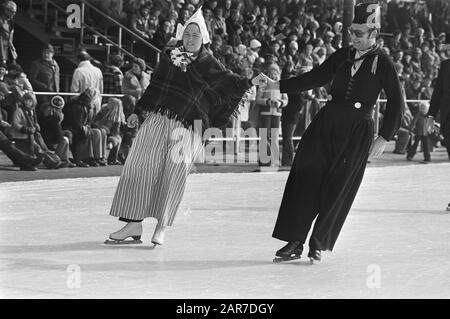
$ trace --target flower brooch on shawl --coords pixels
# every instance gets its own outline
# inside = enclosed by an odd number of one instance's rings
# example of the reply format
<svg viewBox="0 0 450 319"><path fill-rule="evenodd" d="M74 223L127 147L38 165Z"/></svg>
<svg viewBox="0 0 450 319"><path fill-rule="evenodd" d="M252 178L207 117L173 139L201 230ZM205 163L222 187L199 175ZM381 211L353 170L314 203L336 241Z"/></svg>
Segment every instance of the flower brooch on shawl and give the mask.
<svg viewBox="0 0 450 319"><path fill-rule="evenodd" d="M194 54L189 52L184 52L179 49L180 48L176 48L171 51L171 59L173 63L175 66L180 67L183 72L186 72L187 68L188 67L186 66L192 62L192 58Z"/></svg>
<svg viewBox="0 0 450 319"><path fill-rule="evenodd" d="M128 118L126 122L127 122L127 127L132 129L140 127L139 126L139 119L137 115L133 113Z"/></svg>

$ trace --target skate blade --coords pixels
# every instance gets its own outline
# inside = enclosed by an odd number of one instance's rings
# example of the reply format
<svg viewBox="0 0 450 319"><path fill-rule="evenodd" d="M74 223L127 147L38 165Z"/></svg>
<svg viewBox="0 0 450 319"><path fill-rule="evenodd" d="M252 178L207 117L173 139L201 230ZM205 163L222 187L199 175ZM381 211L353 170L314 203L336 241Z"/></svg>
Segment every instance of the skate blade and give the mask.
<svg viewBox="0 0 450 319"><path fill-rule="evenodd" d="M313 258L310 258L310 264L312 265L316 263L319 263L320 261L321 260L317 260Z"/></svg>
<svg viewBox="0 0 450 319"><path fill-rule="evenodd" d="M289 257L275 257L273 260L274 263L279 263L289 261L296 260L301 258L301 256L291 256Z"/></svg>
<svg viewBox="0 0 450 319"><path fill-rule="evenodd" d="M114 240L108 239L106 240L105 240L104 244L109 245L123 245L138 244L142 244L142 242L139 238L139 240Z"/></svg>

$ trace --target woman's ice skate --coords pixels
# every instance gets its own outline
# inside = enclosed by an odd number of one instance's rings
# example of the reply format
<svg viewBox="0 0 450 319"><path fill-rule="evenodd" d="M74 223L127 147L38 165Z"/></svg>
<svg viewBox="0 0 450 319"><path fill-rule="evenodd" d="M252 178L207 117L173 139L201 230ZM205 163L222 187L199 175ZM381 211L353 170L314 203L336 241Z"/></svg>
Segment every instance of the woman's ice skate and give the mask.
<svg viewBox="0 0 450 319"><path fill-rule="evenodd" d="M320 262L321 260L321 251L316 249L310 249L309 254L308 252L308 256L310 259L310 263L313 264L315 263L313 262Z"/></svg>
<svg viewBox="0 0 450 319"><path fill-rule="evenodd" d="M162 245L164 242L165 226L161 226L157 225L151 241L155 246L156 248L156 245Z"/></svg>
<svg viewBox="0 0 450 319"><path fill-rule="evenodd" d="M300 259L303 249L303 244L300 243L300 241L292 241L294 242L290 242L282 248L275 253L277 257L273 259L273 262L277 263L285 261L295 260L296 259Z"/></svg>
<svg viewBox="0 0 450 319"><path fill-rule="evenodd" d="M109 238L103 243L108 244L142 244L141 237L143 231L141 222L128 222L123 228L116 232L110 234ZM133 240L126 240L131 237Z"/></svg>

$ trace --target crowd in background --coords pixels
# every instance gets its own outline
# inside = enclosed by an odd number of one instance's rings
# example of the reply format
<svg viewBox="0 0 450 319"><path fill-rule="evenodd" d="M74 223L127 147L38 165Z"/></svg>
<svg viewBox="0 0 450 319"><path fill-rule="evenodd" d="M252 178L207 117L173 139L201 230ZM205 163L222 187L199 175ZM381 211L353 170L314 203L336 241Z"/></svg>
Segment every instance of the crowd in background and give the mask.
<svg viewBox="0 0 450 319"><path fill-rule="evenodd" d="M54 48L47 44L42 48L42 56L36 59L26 73L14 62L14 53L6 56L4 52L14 52L12 39L7 38L8 33L4 29L0 38L1 46L0 82L5 84L4 93L0 92L2 123L1 129L19 150L42 159L47 167L52 168L79 166L84 167L123 163L139 126L139 118L133 113L136 100L140 98L150 81L151 73L147 69L145 50L137 45L136 52L140 57L125 65L122 55L113 54L103 63L94 59L83 49L78 55L78 65L73 75L70 91L79 95L74 98L36 96L33 91L60 92L59 67L54 57ZM201 4L211 40L208 49L216 58L233 71L251 78L262 71L274 78L285 78L306 72L320 65L330 55L341 47L345 36L343 32L343 0L206 0L112 0L108 1L92 1L107 14L125 25L160 50L173 46L177 23L183 24ZM407 99L427 100L431 98L432 89L441 61L450 58L450 50L444 46L446 33L450 32L450 2L441 0L411 1L382 1L382 30L377 43L393 59ZM294 150L292 136L302 134L310 120L321 106L319 99L327 99L327 87L296 94L280 95L275 98L253 88L241 106L240 118L233 123L244 128L252 127L281 128L283 147L282 165L291 165ZM405 155L407 142L413 142L414 124L426 108L426 103L413 102L408 104L395 152ZM99 94L125 94L123 98L101 98ZM4 22L13 20L3 9L0 13L0 20ZM97 22L105 28L112 27L108 20ZM433 145L440 139L437 135Z"/></svg>

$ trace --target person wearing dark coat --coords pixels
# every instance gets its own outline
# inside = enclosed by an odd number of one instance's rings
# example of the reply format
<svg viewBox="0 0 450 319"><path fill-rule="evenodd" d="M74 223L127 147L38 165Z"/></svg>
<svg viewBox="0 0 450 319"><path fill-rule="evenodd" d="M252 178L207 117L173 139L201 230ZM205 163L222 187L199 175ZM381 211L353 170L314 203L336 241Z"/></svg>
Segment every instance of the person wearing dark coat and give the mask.
<svg viewBox="0 0 450 319"><path fill-rule="evenodd" d="M169 20L162 20L160 26L156 31L151 42L154 46L161 50L165 50L164 49L171 38L171 36L170 29L171 25Z"/></svg>
<svg viewBox="0 0 450 319"><path fill-rule="evenodd" d="M36 96L32 93L28 92L23 95L22 100L18 108L14 111L9 132L11 139L15 142L15 146L24 152L32 156L42 156L44 165L48 168L53 169L62 168L66 167L58 155L50 151L42 137L40 130L40 125L38 124L36 112L35 108L36 104Z"/></svg>
<svg viewBox="0 0 450 319"><path fill-rule="evenodd" d="M29 78L34 90L38 92L59 92L60 88L60 69L58 63L53 59L54 51L52 44L48 44L43 47L41 52L42 56L38 59L32 62L28 74ZM39 103L50 100L49 96L39 96L38 99Z"/></svg>
<svg viewBox="0 0 450 319"><path fill-rule="evenodd" d="M442 145L446 147L450 161L450 59L446 59L441 63L437 79L436 79L434 88L430 103L430 107L428 113L428 117L434 120L439 112L440 122L440 127L441 133L444 138ZM450 46L450 32L446 36L446 46Z"/></svg>
<svg viewBox="0 0 450 319"><path fill-rule="evenodd" d="M351 207L363 177L368 158L378 156L383 152L386 142L390 141L400 126L404 102L398 77L392 61L376 44L376 37L380 29L379 4L360 4L355 7L355 17L349 30L351 35L353 46L340 49L331 55L323 64L309 72L277 82L266 79L268 87L279 86L281 91L287 93L303 91L322 86L332 81L328 102L320 110L306 130L299 144L287 182L272 237L289 242L283 248L277 251L275 261L300 258L306 238L314 220L316 220L309 242L309 250L308 257L313 261L319 261L323 250L332 250ZM383 123L375 140L373 114L374 106L382 89L386 92L387 100Z"/></svg>
<svg viewBox="0 0 450 319"><path fill-rule="evenodd" d="M5 96L9 94L7 85L0 82L0 149L13 163L15 165L19 166L20 170L29 171L37 171L36 165L37 166L41 163L43 159L43 155L39 154L35 156L32 156L26 153L15 147L15 144L8 138L10 128L11 129L12 125L7 121L7 113L3 110L2 106Z"/></svg>
<svg viewBox="0 0 450 319"><path fill-rule="evenodd" d="M103 156L106 149L106 135L99 129L92 127L94 113L92 103L96 93L95 88L88 88L76 98L68 102L63 109L64 118L61 124L63 129L71 131L72 135L72 152L77 166L81 167L98 166L105 166L106 162Z"/></svg>
<svg viewBox="0 0 450 319"><path fill-rule="evenodd" d="M70 147L72 140L72 133L68 130L63 130L61 124L64 116L62 110L65 104L64 99L58 95L51 98L51 101L42 103L38 114L38 118L41 130L41 134L46 144L50 150L54 151L69 168L77 166L69 160L74 157L70 151Z"/></svg>

